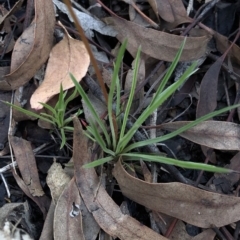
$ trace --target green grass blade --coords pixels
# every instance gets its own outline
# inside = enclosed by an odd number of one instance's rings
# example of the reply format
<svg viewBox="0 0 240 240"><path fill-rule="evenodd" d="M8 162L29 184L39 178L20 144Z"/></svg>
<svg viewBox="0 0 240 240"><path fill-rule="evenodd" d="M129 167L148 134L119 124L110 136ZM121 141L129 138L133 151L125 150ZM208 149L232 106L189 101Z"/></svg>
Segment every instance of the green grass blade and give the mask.
<svg viewBox="0 0 240 240"><path fill-rule="evenodd" d="M121 126L121 115L120 117L121 109L121 87L119 78L117 75L116 86L116 112L115 110L116 114L116 117L118 125L119 126Z"/></svg>
<svg viewBox="0 0 240 240"><path fill-rule="evenodd" d="M61 140L62 140L61 144L60 149L62 149L66 143L66 139L65 132L63 128L60 129L61 136Z"/></svg>
<svg viewBox="0 0 240 240"><path fill-rule="evenodd" d="M132 84L128 100L124 114L124 116L121 128L119 140L117 148L117 152L121 151L121 140L123 137L125 133L126 126L128 118L132 104L135 92L137 81L138 72L140 59L140 53L141 49L139 48L137 52L136 59L135 57L134 71Z"/></svg>
<svg viewBox="0 0 240 240"><path fill-rule="evenodd" d="M113 145L113 149L116 149L116 141L117 137L115 133L116 132L115 129L113 115L113 111L112 107L113 103L114 94L118 78L118 75L121 64L125 51L127 43L126 39L121 46L119 51L117 57L116 63L114 67L114 70L111 82L110 89L108 97L108 115L110 126L112 137Z"/></svg>
<svg viewBox="0 0 240 240"><path fill-rule="evenodd" d="M89 126L87 126L87 131L83 131L83 132L85 135L86 136L91 140L94 142L96 142L96 140L93 136L93 131L91 127Z"/></svg>
<svg viewBox="0 0 240 240"><path fill-rule="evenodd" d="M111 143L109 135L105 126L103 122L100 118L96 111L95 110L93 106L85 92L81 86L70 72L70 76L75 86L81 97L82 97L86 104L89 110L92 114L94 118L94 120L96 120L99 125L101 129L102 130L107 142L107 145L111 146L110 142Z"/></svg>
<svg viewBox="0 0 240 240"><path fill-rule="evenodd" d="M172 84L168 87L161 93L158 95L156 95L154 99L155 99L150 105L149 109L155 109L166 101L187 79L199 69L196 69L197 63L198 62L193 62L193 63L184 73L179 79L179 80Z"/></svg>
<svg viewBox="0 0 240 240"><path fill-rule="evenodd" d="M55 122L55 118L53 116L46 113L40 113L40 115L46 118L52 119L53 122Z"/></svg>
<svg viewBox="0 0 240 240"><path fill-rule="evenodd" d="M125 148L124 151L124 152L128 152L136 148L142 147L151 144L153 144L168 140L168 139L172 138L189 129L197 125L202 122L207 120L220 114L238 107L240 107L240 104L238 104L218 110L201 117L190 123L184 126L173 132L160 137L158 137L154 139L150 139L132 144Z"/></svg>
<svg viewBox="0 0 240 240"><path fill-rule="evenodd" d="M147 155L139 153L125 153L127 154L122 154L123 158L124 156L124 160L142 160L152 162L162 163L170 165L174 165L180 167L190 169L200 170L212 172L225 173L233 172L232 170L224 168L214 166L202 163L190 162L178 160L161 156L153 155Z"/></svg>
<svg viewBox="0 0 240 240"><path fill-rule="evenodd" d="M22 108L16 105L12 104L8 102L2 101L3 102L7 105L12 107L17 110L29 116L31 116L42 120L48 122L52 124L54 124L54 122L49 119L46 118L40 115Z"/></svg>
<svg viewBox="0 0 240 240"><path fill-rule="evenodd" d="M156 97L154 102L147 107L139 117L133 125L132 127L126 134L123 138L119 139L120 152L125 148L133 136L136 131L142 124L150 115L156 109L164 103L178 88L180 86L184 83L184 81L196 71L195 68L197 63L195 61L185 72L178 81L169 86L168 88L163 91L160 95Z"/></svg>
<svg viewBox="0 0 240 240"><path fill-rule="evenodd" d="M157 90L155 94L156 97L160 95L165 87L168 81L172 75L180 59L183 49L185 45L186 41L187 38L185 36L184 40L181 45L174 59L166 73ZM155 97L154 97L151 104L156 100Z"/></svg>
<svg viewBox="0 0 240 240"><path fill-rule="evenodd" d="M45 103L39 102L43 107L47 109L51 112L52 112L55 117L56 115L57 114L55 109L49 105Z"/></svg>
<svg viewBox="0 0 240 240"><path fill-rule="evenodd" d="M75 88L74 87L74 92L65 100L64 104L65 106L65 110L67 106L70 101L71 101L76 97L77 93L77 89Z"/></svg>
<svg viewBox="0 0 240 240"><path fill-rule="evenodd" d="M67 131L72 132L74 131L74 127L64 126L63 129Z"/></svg>
<svg viewBox="0 0 240 240"><path fill-rule="evenodd" d="M65 102L64 98L66 97L67 91L65 93L63 90L62 83L60 86L60 89L58 101L55 106L56 114L56 118L58 122L59 127L63 127L64 125L64 118L66 106L65 108Z"/></svg>
<svg viewBox="0 0 240 240"><path fill-rule="evenodd" d="M111 155L114 156L115 154L114 152L107 148L106 144L103 139L99 132L99 130L98 130L96 125L90 121L90 124L92 132L91 132L93 136L97 142L100 146L102 150L106 153Z"/></svg>
<svg viewBox="0 0 240 240"><path fill-rule="evenodd" d="M62 105L64 101L63 90L62 84L60 84L60 90L57 103L56 104L54 108L57 109L63 108L62 107Z"/></svg>
<svg viewBox="0 0 240 240"><path fill-rule="evenodd" d="M90 163L83 165L83 168L90 168L98 166L104 164L104 163L112 161L114 158L115 157L110 156L108 157L102 158L94 161Z"/></svg>

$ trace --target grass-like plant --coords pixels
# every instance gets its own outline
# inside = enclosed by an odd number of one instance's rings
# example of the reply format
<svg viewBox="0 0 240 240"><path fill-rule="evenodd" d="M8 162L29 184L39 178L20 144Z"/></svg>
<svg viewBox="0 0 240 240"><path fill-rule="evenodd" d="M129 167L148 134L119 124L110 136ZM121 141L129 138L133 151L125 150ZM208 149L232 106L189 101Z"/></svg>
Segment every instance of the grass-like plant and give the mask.
<svg viewBox="0 0 240 240"><path fill-rule="evenodd" d="M126 130L129 114L135 93L140 56L140 47L138 50L135 61L132 85L127 103L124 107L124 112L120 99L120 95L121 89L118 75L119 71L126 47L128 41L124 41L119 51L114 68L112 79L108 96L107 108L108 112L108 120L110 127L110 132L108 132L105 122L100 118L84 90L71 73L70 76L75 85L75 87L86 104L95 120L89 119L89 125L85 133L88 137L97 142L106 155L102 158L84 165L85 168L95 167L110 161L117 160L120 156L124 161L129 160L142 160L173 165L178 166L183 168L196 169L214 172L230 172L231 170L206 164L182 161L166 157L138 152L134 152L133 150L147 145L161 142L171 138L204 121L224 112L228 111L239 106L240 105L236 105L219 110L208 114L188 124L173 132L157 138L138 142L132 142L135 133L148 117L170 97L189 77L197 71L195 62L188 68L178 81L166 87L167 84L180 58L186 40L186 38L180 47L178 52L157 90L150 104L140 115L133 124L131 128Z"/></svg>
<svg viewBox="0 0 240 240"><path fill-rule="evenodd" d="M54 108L49 105L45 103L40 103L44 108L48 110L52 114L42 113L38 114L8 102L4 102L8 105L25 114L42 120L52 124L55 129L60 130L61 140L61 144L60 148L62 148L66 143L66 134L65 136L66 131L70 131L73 132L73 127L69 127L69 123L73 121L71 116L67 118L65 117L67 106L70 101L74 99L77 94L77 89L75 89L73 93L68 97L66 99L67 93L67 91L63 91L62 85L61 84L58 100ZM80 109L73 115L78 116L84 111Z"/></svg>

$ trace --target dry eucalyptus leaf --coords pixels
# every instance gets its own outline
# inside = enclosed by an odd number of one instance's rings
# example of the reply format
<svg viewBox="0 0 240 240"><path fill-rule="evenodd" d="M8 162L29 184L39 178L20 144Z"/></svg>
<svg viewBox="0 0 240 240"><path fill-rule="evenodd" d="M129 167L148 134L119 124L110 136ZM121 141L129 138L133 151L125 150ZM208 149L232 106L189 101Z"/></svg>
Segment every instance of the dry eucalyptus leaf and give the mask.
<svg viewBox="0 0 240 240"><path fill-rule="evenodd" d="M53 34L55 23L55 15L52 1L46 0L42 0L40 1L35 1L35 18L31 24L23 33L18 39L15 45L12 56L11 69L11 73L5 76L5 80L8 82L11 87L7 90L15 89L23 85L31 79L37 71L47 59L51 50L53 42Z"/></svg>
<svg viewBox="0 0 240 240"><path fill-rule="evenodd" d="M205 74L201 82L198 105L197 104L196 117L198 118L203 116L214 111L217 106L217 97L218 81L219 75L224 59L223 55L217 59L214 64L212 64ZM209 84L209 79L211 79L211 84Z"/></svg>
<svg viewBox="0 0 240 240"><path fill-rule="evenodd" d="M54 162L48 171L48 173L46 181L51 191L51 195L54 203L56 204L60 195L61 195L64 189L71 179L70 178L64 171L62 168L61 164Z"/></svg>
<svg viewBox="0 0 240 240"><path fill-rule="evenodd" d="M45 103L52 98L52 97L60 92L60 87L61 83L64 91L75 86L70 77L69 73L73 74L74 77L79 81L84 77L88 69L90 62L90 58L85 47L83 42L72 38L66 33L62 41L55 45L52 50L50 56L47 67L45 77L43 82L33 94L30 101L32 108L37 109L42 109L43 107L39 102Z"/></svg>
<svg viewBox="0 0 240 240"><path fill-rule="evenodd" d="M116 178L122 192L125 196L138 203L150 209L161 212L184 221L190 224L203 228L210 228L214 225L218 227L224 226L240 220L240 199L237 197L230 196L204 191L189 185L175 182L173 183L148 183L133 177L126 172L119 160L115 167L113 173L115 178Z"/></svg>
<svg viewBox="0 0 240 240"><path fill-rule="evenodd" d="M23 139L17 137L11 136L9 136L14 153L23 179L31 194L35 197L35 196L39 197L44 195L44 192L41 185L39 178L38 171L34 154L32 150L32 148L31 143Z"/></svg>
<svg viewBox="0 0 240 240"><path fill-rule="evenodd" d="M42 230L41 235L39 239L40 240L53 239L53 223L54 217L55 205L52 201L48 211L47 216L44 222L44 225Z"/></svg>
<svg viewBox="0 0 240 240"><path fill-rule="evenodd" d="M119 34L116 36L122 40L128 38L128 42L127 49L131 49L130 53L134 49L138 49L139 46L141 46L141 51L147 55L157 59L172 62L184 39L184 37L171 34L140 26L129 21L115 17L111 17L114 22L114 27L118 30ZM211 38L207 35L199 37L188 37L181 56L180 61L190 61L198 59L205 55L207 48L207 44Z"/></svg>
<svg viewBox="0 0 240 240"><path fill-rule="evenodd" d="M232 42L229 41L227 37L220 34L216 32L214 34L214 39L216 42L216 44L217 50L223 54L228 48ZM235 63L240 64L240 49L238 45L234 43L228 54Z"/></svg>
<svg viewBox="0 0 240 240"><path fill-rule="evenodd" d="M216 149L223 150L240 150L240 131L239 124L229 122L215 121L205 121L179 134L181 136L189 140L199 144L205 146ZM179 122L174 122L163 124L161 125L162 129L170 131L174 131L187 124L192 121L177 121Z"/></svg>
<svg viewBox="0 0 240 240"><path fill-rule="evenodd" d="M82 224L82 216L80 206L81 200L78 189L76 185L74 177L66 186L58 200L55 210L54 217L54 239L61 240L77 240L75 239L85 240Z"/></svg>
<svg viewBox="0 0 240 240"><path fill-rule="evenodd" d="M186 7L185 9L183 2L178 0L167 0L168 4L171 6L171 10L168 6L168 8L165 7L169 15L172 14L174 18L174 21L170 22L168 19L168 22L165 18L166 23L165 21L161 26L167 29L172 29L183 23L187 23L191 22L191 17L190 19L187 15ZM166 4L164 0L161 0L161 4L162 5L158 4L159 9L160 9L161 9L163 4ZM163 14L167 15L166 14L166 13L160 10L159 11L159 15L163 18ZM171 11L172 9L172 13Z"/></svg>
<svg viewBox="0 0 240 240"><path fill-rule="evenodd" d="M151 239L158 240L165 240L168 239L158 234L131 217L127 215L122 214L121 210L111 198L101 184L99 186L99 179L94 169L93 168L87 169L82 168L82 165L88 163L91 158L91 152L88 148L88 140L84 134L80 123L78 119L74 117L74 133L73 156L74 163L75 169L75 175L77 186L84 201L86 206L102 229L110 235L115 238L117 237L121 239L130 240L147 240Z"/></svg>

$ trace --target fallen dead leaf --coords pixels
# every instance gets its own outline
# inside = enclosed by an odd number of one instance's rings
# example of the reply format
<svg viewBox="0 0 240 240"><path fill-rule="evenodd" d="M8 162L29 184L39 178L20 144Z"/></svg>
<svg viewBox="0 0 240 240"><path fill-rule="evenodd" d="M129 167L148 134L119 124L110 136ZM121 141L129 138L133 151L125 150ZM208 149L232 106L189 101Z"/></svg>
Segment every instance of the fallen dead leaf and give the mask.
<svg viewBox="0 0 240 240"><path fill-rule="evenodd" d="M166 33L152 29L143 27L126 20L116 17L112 17L113 22L115 23L114 26L119 33L117 36L121 41L127 38L128 42L127 49L132 51L133 49L137 49L140 45L142 52L154 58L165 61L172 62L180 46L184 39L184 37ZM181 57L180 61L190 61L198 59L205 55L207 48L207 44L211 38L207 35L199 37L188 37L184 48Z"/></svg>
<svg viewBox="0 0 240 240"><path fill-rule="evenodd" d="M53 163L48 171L48 173L46 181L50 189L53 202L55 203L53 204L57 204L57 202L64 189L71 179L64 171L60 163L53 162Z"/></svg>
<svg viewBox="0 0 240 240"><path fill-rule="evenodd" d="M17 89L18 87L23 85L30 80L47 59L51 50L53 42L53 34L55 23L55 15L52 1L46 0L42 0L40 1L35 1L35 18L31 25L28 27L18 39L15 45L12 56L11 69L11 73L5 76L5 80L7 81L10 86L9 90Z"/></svg>
<svg viewBox="0 0 240 240"><path fill-rule="evenodd" d="M44 222L44 225L42 230L41 235L39 239L40 240L53 239L53 221L54 217L55 205L52 201L51 204L47 213L47 216Z"/></svg>
<svg viewBox="0 0 240 240"><path fill-rule="evenodd" d="M162 19L171 24L169 26L173 27L183 23L186 22L190 22L190 18L187 16L187 12L182 2L183 1L173 0L148 0L149 3L153 9L156 15L160 15Z"/></svg>
<svg viewBox="0 0 240 240"><path fill-rule="evenodd" d="M59 198L55 209L54 218L54 239L61 240L66 240L64 239L72 240L79 239L83 240L85 239L83 231L82 222L82 215L80 207L81 201L81 200L78 189L75 182L74 177L67 185L66 187Z"/></svg>
<svg viewBox="0 0 240 240"><path fill-rule="evenodd" d="M174 21L170 22L170 21L163 22L162 27L167 29L170 30L171 30L177 26L184 23L188 23L192 21L191 20L187 15L187 12L185 7L184 6L182 1L176 0L168 0L169 5L170 4L172 12L172 14L174 17ZM166 2L163 0L162 0L162 2ZM170 13L170 8L169 11ZM161 14L160 15L161 17Z"/></svg>
<svg viewBox="0 0 240 240"><path fill-rule="evenodd" d="M126 172L119 160L115 167L113 173L118 183L123 194L132 200L150 209L161 212L184 221L190 224L203 228L210 228L214 225L218 227L224 226L237 221L240 219L240 199L237 197L230 196L204 191L188 185L176 182L172 183L148 183L133 177Z"/></svg>
<svg viewBox="0 0 240 240"><path fill-rule="evenodd" d="M15 156L17 162L23 179L31 194L35 197L35 196L39 197L44 195L44 192L40 183L36 162L33 151L32 150L31 143L21 138L16 137L12 136L8 136L11 143Z"/></svg>
<svg viewBox="0 0 240 240"><path fill-rule="evenodd" d="M30 101L32 108L37 109L42 109L43 107L39 102L45 103L55 95L59 93L60 89L60 85L62 84L64 90L71 89L74 85L68 73L72 73L75 78L79 81L84 77L87 71L88 67L90 63L90 59L84 44L83 42L72 38L66 33L62 41L55 45L51 52L46 71L45 77L43 82L33 94Z"/></svg>
<svg viewBox="0 0 240 240"><path fill-rule="evenodd" d="M229 122L215 121L205 121L185 131L179 135L191 141L199 144L205 146L215 149L224 150L240 150L240 131L239 124ZM192 121L177 121L179 122L174 122L163 124L161 125L162 129L170 131L174 131L187 124Z"/></svg>
<svg viewBox="0 0 240 240"><path fill-rule="evenodd" d="M73 156L74 163L75 169L75 176L77 185L81 195L88 209L93 215L96 221L105 232L114 237L119 237L120 239L131 240L139 240L143 239L145 240L154 239L158 240L159 239L164 240L166 238L156 233L152 230L143 225L136 220L131 217L127 215L122 214L121 210L114 202L105 190L102 185L99 185L99 179L94 169L83 169L82 165L88 162L91 158L91 153L88 149L88 140L84 134L81 126L78 119L74 118L74 133Z"/></svg>
<svg viewBox="0 0 240 240"><path fill-rule="evenodd" d="M207 114L214 111L217 105L217 95L218 79L222 64L224 60L225 59L221 57L217 59L217 60L214 64L213 63L204 76L201 82L198 105L197 104L196 117L198 118ZM210 82L211 79L211 84Z"/></svg>
<svg viewBox="0 0 240 240"><path fill-rule="evenodd" d="M223 54L229 47L231 44L231 43L226 36L224 36L216 32L214 34L214 38L216 42L216 44L217 50ZM237 63L239 66L240 62L240 49L238 45L234 43L228 54L232 59L232 61Z"/></svg>

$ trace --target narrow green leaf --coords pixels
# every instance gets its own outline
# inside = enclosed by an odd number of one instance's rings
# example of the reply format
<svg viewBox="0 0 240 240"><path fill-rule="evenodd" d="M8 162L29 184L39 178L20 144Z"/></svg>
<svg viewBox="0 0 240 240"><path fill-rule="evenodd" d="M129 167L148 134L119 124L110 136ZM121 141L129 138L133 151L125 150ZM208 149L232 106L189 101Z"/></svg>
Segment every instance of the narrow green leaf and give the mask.
<svg viewBox="0 0 240 240"><path fill-rule="evenodd" d="M158 137L154 139L150 139L143 141L134 143L125 148L123 152L128 152L136 148L142 147L151 144L153 144L168 140L168 139L172 138L189 129L197 125L202 122L207 120L220 114L238 107L240 107L240 104L237 104L232 106L224 108L220 110L215 111L199 118L192 122L184 126L173 132L160 137Z"/></svg>
<svg viewBox="0 0 240 240"><path fill-rule="evenodd" d="M46 118L40 115L22 108L16 105L12 104L8 102L2 101L9 106L10 106L23 113L30 116L41 119L42 120L48 122L52 124L54 124L54 122L49 119Z"/></svg>
<svg viewBox="0 0 240 240"><path fill-rule="evenodd" d="M46 118L52 119L52 120L55 124L55 119L52 115L45 113L40 113L40 115Z"/></svg>
<svg viewBox="0 0 240 240"><path fill-rule="evenodd" d="M152 104L155 100L156 102L156 97L160 95L165 87L168 81L172 75L179 61L183 50L185 45L186 41L187 38L185 36L184 40L181 45L174 59L166 73L164 77L155 94L155 96L152 100L150 104Z"/></svg>
<svg viewBox="0 0 240 240"><path fill-rule="evenodd" d="M64 129L60 129L61 134L61 138L62 142L60 148L61 150L63 148L66 143L66 138Z"/></svg>
<svg viewBox="0 0 240 240"><path fill-rule="evenodd" d="M174 83L171 85L160 94L160 96L156 97L154 102L146 108L136 121L123 138L119 139L119 144L121 147L120 152L124 149L132 138L137 129L141 126L144 121L152 114L152 112L164 103L178 88L189 76L195 72L196 62L194 62L185 72L178 81Z"/></svg>
<svg viewBox="0 0 240 240"><path fill-rule="evenodd" d="M83 165L83 168L90 168L98 166L103 164L107 162L109 162L115 159L113 158L115 157L110 156L108 157L102 158L94 161L90 163Z"/></svg>
<svg viewBox="0 0 240 240"><path fill-rule="evenodd" d="M112 138L113 144L113 149L116 149L116 141L117 137L115 133L114 120L112 116L113 116L113 109L112 109L114 94L115 90L117 81L118 79L118 74L121 64L123 58L127 43L126 39L121 46L119 51L117 57L116 63L114 67L114 70L110 87L110 89L108 97L108 115L110 126Z"/></svg>
<svg viewBox="0 0 240 240"><path fill-rule="evenodd" d="M56 110L54 108L49 105L45 103L39 102L43 107L47 109L55 115L56 115Z"/></svg>
<svg viewBox="0 0 240 240"><path fill-rule="evenodd" d="M112 145L109 143L111 143L109 135L105 126L95 110L93 106L85 92L81 86L70 72L70 76L73 82L79 93L85 102L89 110L92 114L94 118L94 120L96 120L99 125L101 129L102 130L107 142L108 147L109 146Z"/></svg>
<svg viewBox="0 0 240 240"><path fill-rule="evenodd" d="M121 87L119 78L117 75L116 84L116 112L115 110L116 114L116 115L118 126L121 126L121 115L120 117L121 109Z"/></svg>
<svg viewBox="0 0 240 240"><path fill-rule="evenodd" d="M83 132L85 135L86 136L94 142L96 142L96 140L93 136L93 133L91 132L93 132L91 127L89 125L87 128L87 131L83 131Z"/></svg>
<svg viewBox="0 0 240 240"><path fill-rule="evenodd" d="M74 131L74 127L64 126L63 129L67 131L73 132Z"/></svg>
<svg viewBox="0 0 240 240"><path fill-rule="evenodd" d="M77 94L77 90L78 89L74 88L74 92L66 99L64 104L65 106L65 110L69 102L73 100L76 96Z"/></svg>
<svg viewBox="0 0 240 240"><path fill-rule="evenodd" d="M126 126L128 118L132 104L135 92L137 81L138 72L140 59L140 52L141 50L139 46L139 48L135 59L134 70L133 79L131 88L127 104L125 111L123 120L122 124L121 129L119 140L117 148L117 153L121 151L121 148L123 148L126 146L122 146L122 143L125 143L121 141L125 133Z"/></svg>
<svg viewBox="0 0 240 240"><path fill-rule="evenodd" d="M214 166L202 163L190 162L178 160L161 156L153 155L147 155L139 153L125 153L121 155L124 157L124 160L142 160L152 162L162 163L170 165L174 165L180 167L190 169L200 170L212 172L224 173L228 173L232 172L232 170L224 168Z"/></svg>
<svg viewBox="0 0 240 240"><path fill-rule="evenodd" d="M106 144L103 139L99 132L99 130L98 130L96 125L90 121L90 125L92 130L92 134L97 142L100 146L102 150L106 153L114 156L115 154L114 152L107 148Z"/></svg>

